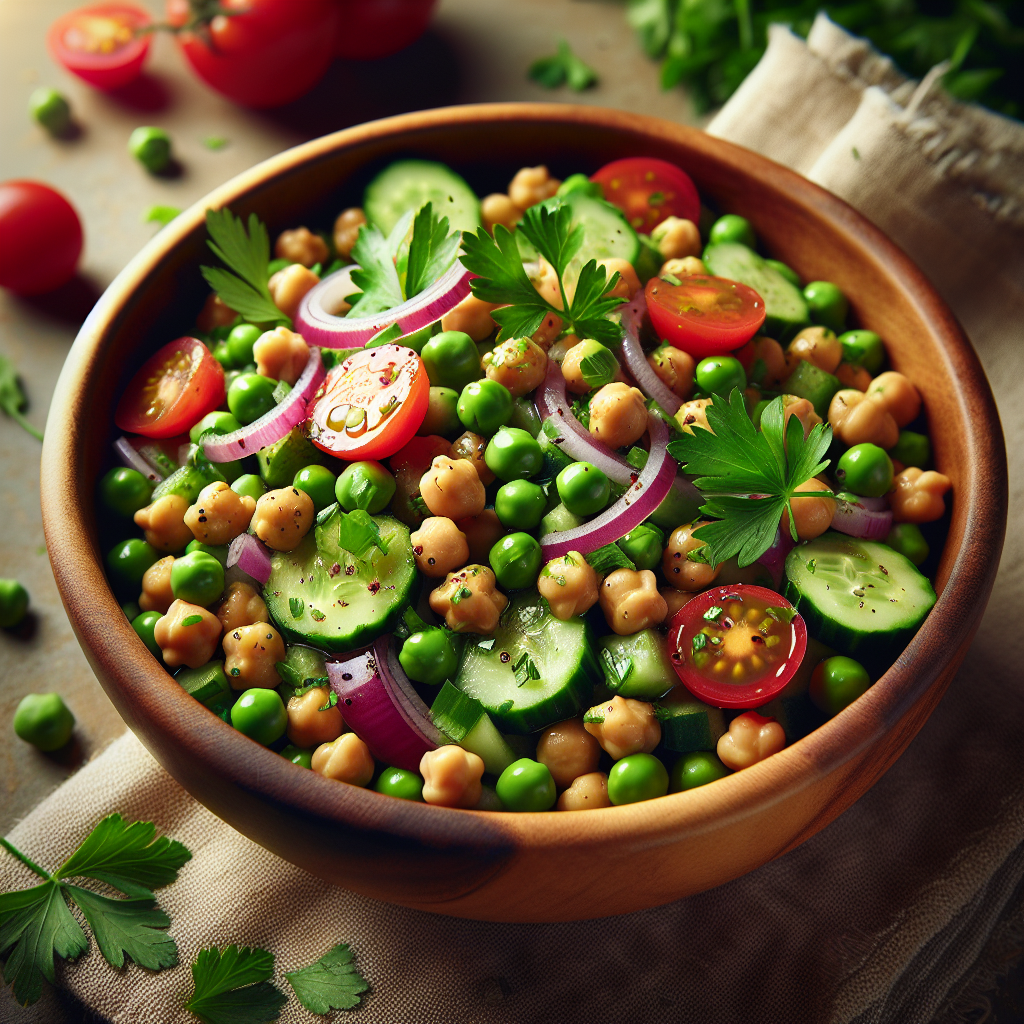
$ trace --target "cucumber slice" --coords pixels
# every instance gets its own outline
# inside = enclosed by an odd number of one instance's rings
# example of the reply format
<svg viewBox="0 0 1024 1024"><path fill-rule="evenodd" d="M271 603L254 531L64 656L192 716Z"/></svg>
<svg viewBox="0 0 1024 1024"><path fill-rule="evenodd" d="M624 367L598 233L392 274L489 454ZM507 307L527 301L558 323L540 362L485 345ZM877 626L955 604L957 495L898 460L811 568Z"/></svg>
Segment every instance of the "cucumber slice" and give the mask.
<svg viewBox="0 0 1024 1024"><path fill-rule="evenodd" d="M326 679L327 674L324 654L315 648L298 645L287 645L285 661L276 666L282 681L277 690L285 704L299 690L317 680Z"/></svg>
<svg viewBox="0 0 1024 1024"><path fill-rule="evenodd" d="M234 700L234 696L223 668L223 661L213 661L195 669L184 668L175 675L175 679L183 689L201 703L212 710L217 711L230 706Z"/></svg>
<svg viewBox="0 0 1024 1024"><path fill-rule="evenodd" d="M388 550L386 554L374 546L363 560L339 548L328 548L322 526L308 534L297 548L290 552L275 552L271 559L271 575L262 595L284 638L334 652L347 651L367 644L396 626L406 605L413 599L417 576L408 527L389 516L373 517ZM318 535L325 551L318 550Z"/></svg>
<svg viewBox="0 0 1024 1024"><path fill-rule="evenodd" d="M785 595L804 618L809 632L821 642L873 668L888 668L916 632L937 599L931 582L917 570L910 560L882 543L853 538L831 531L791 550L784 567L788 580Z"/></svg>
<svg viewBox="0 0 1024 1024"><path fill-rule="evenodd" d="M781 386L782 392L810 401L818 415L827 423L829 406L834 395L842 386L838 378L805 360L800 360L797 366Z"/></svg>
<svg viewBox="0 0 1024 1024"><path fill-rule="evenodd" d="M467 644L455 683L459 689L480 701L502 732L527 733L576 715L591 695L594 683L602 677L594 652L594 641L586 622L580 618L562 621L552 616L536 591L525 591L517 596L503 614L494 636ZM517 682L515 667L520 666L521 684Z"/></svg>
<svg viewBox="0 0 1024 1024"><path fill-rule="evenodd" d="M582 192L575 192L563 197L555 197L543 202L549 209L562 205L568 205L572 212L572 225L583 227L583 238L581 247L566 268L566 279L575 280L583 266L592 259L621 258L634 264L640 256L641 246L639 237L620 210L604 200L589 196Z"/></svg>
<svg viewBox="0 0 1024 1024"><path fill-rule="evenodd" d="M498 776L517 759L517 755L498 731L480 701L446 681L435 699L430 711L433 722L443 733L465 749L477 754L483 759L486 772Z"/></svg>
<svg viewBox="0 0 1024 1024"><path fill-rule="evenodd" d="M474 192L462 178L444 164L420 160L403 160L391 164L377 175L365 189L363 208L368 220L376 225L386 237L406 212L418 210L428 202L433 202L434 213L448 218L450 230L474 231L480 227L480 204Z"/></svg>
<svg viewBox="0 0 1024 1024"><path fill-rule="evenodd" d="M543 422L537 440L542 452L543 460L542 468L533 478L536 483L543 483L554 480L560 472L574 461L562 448L558 440L563 436L558 424L553 416L549 416Z"/></svg>
<svg viewBox="0 0 1024 1024"><path fill-rule="evenodd" d="M678 684L679 679L669 659L664 637L656 630L646 629L629 636L607 636L601 639L599 656L607 687L613 693L623 697L649 701L663 696Z"/></svg>
<svg viewBox="0 0 1024 1024"><path fill-rule="evenodd" d="M683 696L676 698L670 694L668 700L664 700L655 705L655 712L662 729L662 743L667 749L680 753L715 750L719 738L727 731L723 709L710 706L693 697L683 688L679 688Z"/></svg>

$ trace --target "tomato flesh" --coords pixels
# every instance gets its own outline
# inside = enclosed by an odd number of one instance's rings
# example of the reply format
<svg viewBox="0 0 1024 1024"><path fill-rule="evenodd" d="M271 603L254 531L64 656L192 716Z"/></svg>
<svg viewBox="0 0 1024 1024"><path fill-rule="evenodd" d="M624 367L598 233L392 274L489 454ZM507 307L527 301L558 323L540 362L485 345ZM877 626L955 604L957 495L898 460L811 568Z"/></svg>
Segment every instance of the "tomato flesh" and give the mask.
<svg viewBox="0 0 1024 1024"><path fill-rule="evenodd" d="M225 397L225 382L223 369L203 343L196 338L182 337L165 345L145 363L132 379L116 410L115 422L120 429L152 438L161 439L184 433L201 418L221 405Z"/></svg>
<svg viewBox="0 0 1024 1024"><path fill-rule="evenodd" d="M697 190L689 176L674 164L656 158L634 157L614 161L600 168L590 179L602 185L605 199L623 211L632 227L639 232L648 233L670 215L697 223L700 216L700 200Z"/></svg>
<svg viewBox="0 0 1024 1024"><path fill-rule="evenodd" d="M74 274L82 248L83 232L77 213L65 197L53 188L38 182L21 180L0 183L0 286L23 295L33 295L47 292L67 282Z"/></svg>
<svg viewBox="0 0 1024 1024"><path fill-rule="evenodd" d="M416 351L397 345L385 345L355 353L330 371L310 403L308 415L309 436L315 445L337 457L352 461L367 459L379 460L392 455L408 443L422 423L427 411L429 396L429 380L425 366Z"/></svg>
<svg viewBox="0 0 1024 1024"><path fill-rule="evenodd" d="M138 30L151 24L152 19L147 11L132 4L108 3L79 8L63 16L53 23L47 35L48 46L54 58L68 70L95 87L105 90L113 90L128 84L138 77L149 50L151 35L138 35Z"/></svg>
<svg viewBox="0 0 1024 1024"><path fill-rule="evenodd" d="M803 619L783 596L764 587L742 584L710 588L691 600L678 611L672 621L668 637L668 649L671 662L682 683L697 697L714 707L751 708L765 704L781 692L799 667L807 648L807 630Z"/></svg>
<svg viewBox="0 0 1024 1024"><path fill-rule="evenodd" d="M660 338L698 359L731 351L742 346L755 335L765 320L766 312L763 300L755 290L741 283L707 275L690 275L673 284L659 277L652 278L644 288L651 323Z"/></svg>

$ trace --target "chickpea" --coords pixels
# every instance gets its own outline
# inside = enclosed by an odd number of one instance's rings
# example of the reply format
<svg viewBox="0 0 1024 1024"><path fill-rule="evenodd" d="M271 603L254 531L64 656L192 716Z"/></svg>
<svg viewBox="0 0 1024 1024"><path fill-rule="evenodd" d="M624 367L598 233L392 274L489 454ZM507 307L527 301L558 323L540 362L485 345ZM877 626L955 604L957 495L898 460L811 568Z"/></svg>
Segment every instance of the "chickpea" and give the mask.
<svg viewBox="0 0 1024 1024"><path fill-rule="evenodd" d="M179 599L173 601L166 612L155 624L154 636L167 666L174 669L184 664L191 668L198 668L210 661L216 651L221 631L220 623L214 614L201 607Z"/></svg>
<svg viewBox="0 0 1024 1024"><path fill-rule="evenodd" d="M253 351L258 374L278 380L282 380L291 385L295 384L309 360L310 350L302 335L280 326L261 335L254 344Z"/></svg>
<svg viewBox="0 0 1024 1024"><path fill-rule="evenodd" d="M585 729L582 721L578 718L571 718L546 728L541 734L536 749L536 760L547 766L558 789L567 789L577 778L597 771L602 748L595 737Z"/></svg>
<svg viewBox="0 0 1024 1024"><path fill-rule="evenodd" d="M663 621L667 612L667 606L665 600L658 591L655 574L649 570L616 569L604 579L599 590L599 602L606 619L615 633L619 635L631 635Z"/></svg>
<svg viewBox="0 0 1024 1024"><path fill-rule="evenodd" d="M511 338L497 346L484 360L486 377L503 385L510 391L513 397L521 397L535 390L543 380L546 372L548 357L541 347L528 338Z"/></svg>
<svg viewBox="0 0 1024 1024"><path fill-rule="evenodd" d="M582 360L593 352L592 346L600 343L593 342L581 343L573 334L574 343L567 347L561 362L561 370L568 390L575 394L587 394L593 387L584 380L582 369ZM555 358L556 352L554 348L549 352L549 358ZM568 338L561 340L556 347L561 347Z"/></svg>
<svg viewBox="0 0 1024 1024"><path fill-rule="evenodd" d="M452 459L466 459L472 464L478 475L481 482L486 486L495 480L495 475L485 463L484 456L488 442L486 438L471 431L466 431L452 443Z"/></svg>
<svg viewBox="0 0 1024 1024"><path fill-rule="evenodd" d="M617 297L629 300L639 291L641 287L638 276L632 264L625 259L612 257L598 260L596 266L604 268L609 282L615 272L620 275L614 287L605 292L606 296Z"/></svg>
<svg viewBox="0 0 1024 1024"><path fill-rule="evenodd" d="M424 781L422 795L425 802L438 806L472 808L479 802L482 792L481 778L484 770L484 763L478 755L453 744L449 744L427 752L422 756L419 769Z"/></svg>
<svg viewBox="0 0 1024 1024"><path fill-rule="evenodd" d="M694 386L696 361L691 355L671 345L662 345L647 357L647 361L661 381L675 394L684 400L688 398Z"/></svg>
<svg viewBox="0 0 1024 1024"><path fill-rule="evenodd" d="M568 789L560 795L555 808L560 811L580 811L612 806L607 794L607 775L602 772L592 772L577 778Z"/></svg>
<svg viewBox="0 0 1024 1024"><path fill-rule="evenodd" d="M195 503L188 508L183 519L196 540L211 545L224 545L247 530L256 507L256 501L252 497L240 495L233 491L225 481L214 481L202 489Z"/></svg>
<svg viewBox="0 0 1024 1024"><path fill-rule="evenodd" d="M866 392L872 381L871 374L863 367L856 364L843 362L836 368L835 374L844 388Z"/></svg>
<svg viewBox="0 0 1024 1024"><path fill-rule="evenodd" d="M638 752L651 753L661 740L661 727L655 715L652 704L616 695L605 703L592 707L584 717L584 729L596 738L601 747L616 761ZM586 721L594 717L599 721Z"/></svg>
<svg viewBox="0 0 1024 1024"><path fill-rule="evenodd" d="M256 623L269 621L269 615L266 605L261 596L251 585L243 581L237 580L229 583L222 600L216 611L217 616L225 633L229 633L240 627Z"/></svg>
<svg viewBox="0 0 1024 1024"><path fill-rule="evenodd" d="M137 511L134 516L134 523L144 530L146 541L159 550L170 553L180 551L194 538L191 530L185 523L184 518L189 505L187 499L177 494L166 494L148 506Z"/></svg>
<svg viewBox="0 0 1024 1024"><path fill-rule="evenodd" d="M943 496L952 486L949 477L935 471L923 471L917 467L910 467L905 469L895 478L893 488L889 496L895 522L923 523L935 521L944 514L945 508Z"/></svg>
<svg viewBox="0 0 1024 1024"><path fill-rule="evenodd" d="M591 401L589 431L594 438L614 448L632 445L643 435L647 428L648 414L643 393L639 389L620 382L613 382L601 388Z"/></svg>
<svg viewBox="0 0 1024 1024"><path fill-rule="evenodd" d="M255 687L272 688L280 684L281 680L275 664L285 660L286 652L284 641L275 628L265 621L238 627L223 637L223 648L226 656L224 670L234 689L241 690Z"/></svg>
<svg viewBox="0 0 1024 1024"><path fill-rule="evenodd" d="M694 275L703 275L708 272L702 260L696 256L687 256L682 258L670 259L664 262L660 268L658 276L663 277L673 276L680 279Z"/></svg>
<svg viewBox="0 0 1024 1024"><path fill-rule="evenodd" d="M429 468L433 459L440 455L452 456L451 444L445 439L437 435L426 435L424 440L430 444L422 447L418 444L413 448L407 447L390 458L390 465L396 481L396 491L391 504L393 514L402 522L414 528L429 514L421 509L423 504L420 500L420 481Z"/></svg>
<svg viewBox="0 0 1024 1024"><path fill-rule="evenodd" d="M557 271L545 258L540 257L535 271L528 271L528 276L540 296L557 309L563 309L563 299Z"/></svg>
<svg viewBox="0 0 1024 1024"><path fill-rule="evenodd" d="M147 569L142 578L142 592L138 601L139 606L142 611L158 611L165 615L174 598L171 586L171 569L175 560L173 556L169 555L157 561Z"/></svg>
<svg viewBox="0 0 1024 1024"><path fill-rule="evenodd" d="M868 396L880 404L894 419L898 427L905 427L919 415L921 407L921 397L915 385L901 373L894 371L886 371L873 379L867 390Z"/></svg>
<svg viewBox="0 0 1024 1024"><path fill-rule="evenodd" d="M510 200L515 206L524 211L536 204L555 195L562 181L551 177L546 166L541 165L536 167L524 167L519 170L510 183L508 193Z"/></svg>
<svg viewBox="0 0 1024 1024"><path fill-rule="evenodd" d="M702 244L698 227L690 220L670 216L657 225L651 232L651 239L665 260L699 257L702 250Z"/></svg>
<svg viewBox="0 0 1024 1024"><path fill-rule="evenodd" d="M360 228L368 222L363 209L353 206L342 211L336 219L333 228L333 239L337 253L343 259L349 259L353 248L357 241Z"/></svg>
<svg viewBox="0 0 1024 1024"><path fill-rule="evenodd" d="M694 531L704 524L700 522L678 526L670 535L663 553L662 563L663 573L666 579L674 588L691 593L695 593L707 589L721 573L721 565L712 568L707 562L694 560L689 555L705 546L705 542L694 536Z"/></svg>
<svg viewBox="0 0 1024 1024"><path fill-rule="evenodd" d="M492 311L498 308L499 304L487 302L470 293L443 316L441 321L442 331L460 331L469 335L474 342L480 342L490 337L496 325L491 316Z"/></svg>
<svg viewBox="0 0 1024 1024"><path fill-rule="evenodd" d="M795 416L802 425L805 440L814 426L823 422L816 412L812 403L806 399L791 395L783 396L784 428L788 426L789 417Z"/></svg>
<svg viewBox="0 0 1024 1024"><path fill-rule="evenodd" d="M486 563L491 547L505 534L506 530L493 509L486 509L478 515L459 519L456 524L466 537L469 549L469 559L474 563Z"/></svg>
<svg viewBox="0 0 1024 1024"><path fill-rule="evenodd" d="M302 299L320 280L319 276L300 264L293 264L274 273L268 283L268 288L275 305L287 316L293 319Z"/></svg>
<svg viewBox="0 0 1024 1024"><path fill-rule="evenodd" d="M801 330L792 340L786 353L788 372L793 372L801 361L807 361L825 372L832 373L840 364L842 357L842 346L834 332L827 327L813 326Z"/></svg>
<svg viewBox="0 0 1024 1024"><path fill-rule="evenodd" d="M315 523L315 513L313 500L306 492L294 487L286 487L266 492L257 501L251 524L256 536L272 549L278 551L290 551L295 549Z"/></svg>
<svg viewBox="0 0 1024 1024"><path fill-rule="evenodd" d="M831 401L828 413L828 419L836 437L849 447L862 443L872 443L886 450L895 446L899 437L899 427L893 417L881 404L865 393L850 389L837 391Z"/></svg>
<svg viewBox="0 0 1024 1024"><path fill-rule="evenodd" d="M799 541L806 541L819 536L830 528L838 503L830 497L794 497L791 502L798 537ZM796 490L801 493L833 493L827 484L813 478L799 485ZM782 511L781 530L788 535L790 528L789 509Z"/></svg>
<svg viewBox="0 0 1024 1024"><path fill-rule="evenodd" d="M429 606L436 614L444 616L447 627L457 633L468 632L490 634L496 628L500 615L508 604L508 598L496 588L496 579L492 570L485 565L471 564L456 572L450 573L443 584L435 589L429 596Z"/></svg>
<svg viewBox="0 0 1024 1024"><path fill-rule="evenodd" d="M598 600L599 594L597 573L578 551L570 551L566 555L548 561L539 575L537 582L537 590L549 603L552 615L561 620L566 621L589 610Z"/></svg>
<svg viewBox="0 0 1024 1024"><path fill-rule="evenodd" d="M667 609L664 625L669 625L679 609L688 603L695 595L685 591L677 590L674 586L659 588L659 592L666 601Z"/></svg>
<svg viewBox="0 0 1024 1024"><path fill-rule="evenodd" d="M312 769L326 778L362 787L368 786L373 777L375 766L373 757L366 743L352 732L345 732L332 741L322 744L314 751L311 761Z"/></svg>
<svg viewBox="0 0 1024 1024"><path fill-rule="evenodd" d="M735 718L730 724L729 731L720 737L717 746L718 757L729 769L738 770L749 767L782 750L785 745L785 733L783 727L773 719L764 717L753 711L748 711Z"/></svg>
<svg viewBox="0 0 1024 1024"><path fill-rule="evenodd" d="M309 268L318 263L325 264L329 257L328 247L321 237L303 226L282 232L276 240L274 253L276 258L285 259Z"/></svg>
<svg viewBox="0 0 1024 1024"><path fill-rule="evenodd" d="M233 324L238 314L225 303L216 292L210 292L196 320L196 328L203 333L210 333L216 328Z"/></svg>
<svg viewBox="0 0 1024 1024"><path fill-rule="evenodd" d="M451 519L444 517L431 517L424 520L419 529L410 535L416 567L425 575L434 578L444 577L455 568L466 564L469 557L469 548L466 536Z"/></svg>
<svg viewBox="0 0 1024 1024"><path fill-rule="evenodd" d="M288 722L287 735L290 742L299 747L312 747L331 742L341 735L345 727L341 710L337 705L328 707L331 691L325 686L314 688L301 695L294 695L288 700L287 707Z"/></svg>
<svg viewBox="0 0 1024 1024"><path fill-rule="evenodd" d="M546 352L550 350L563 329L563 321L553 313L548 313L537 330L531 337L534 342ZM579 339L572 335L572 344L578 343ZM567 344L566 349L572 346Z"/></svg>
<svg viewBox="0 0 1024 1024"><path fill-rule="evenodd" d="M456 459L440 456L433 460L431 467L420 479L420 493L431 514L456 520L480 514L486 502L485 487L471 461L464 459Z"/></svg>
<svg viewBox="0 0 1024 1024"><path fill-rule="evenodd" d="M764 365L764 370L759 382L760 386L769 387L782 381L788 374L786 357L781 345L776 340L766 336L757 336L751 341L753 361L755 365L759 359Z"/></svg>
<svg viewBox="0 0 1024 1024"><path fill-rule="evenodd" d="M676 413L675 418L680 428L684 432L692 434L694 425L707 430L711 430L707 417L706 409L713 401L709 398L693 399L683 404Z"/></svg>
<svg viewBox="0 0 1024 1024"><path fill-rule="evenodd" d="M493 193L486 196L481 202L481 219L486 230L493 234L495 225L500 224L512 232L518 222L522 218L523 212L511 199L507 194Z"/></svg>

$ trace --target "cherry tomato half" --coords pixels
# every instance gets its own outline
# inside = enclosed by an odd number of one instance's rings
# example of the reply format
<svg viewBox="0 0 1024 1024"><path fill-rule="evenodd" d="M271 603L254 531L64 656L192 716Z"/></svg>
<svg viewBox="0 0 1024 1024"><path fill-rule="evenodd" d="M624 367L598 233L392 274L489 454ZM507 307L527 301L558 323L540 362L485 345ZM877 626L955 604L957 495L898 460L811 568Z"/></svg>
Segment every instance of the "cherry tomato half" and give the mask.
<svg viewBox="0 0 1024 1024"><path fill-rule="evenodd" d="M660 338L698 359L727 352L740 347L755 335L763 323L766 315L764 302L757 292L742 283L706 275L690 275L674 285L658 277L652 278L644 288L651 323Z"/></svg>
<svg viewBox="0 0 1024 1024"><path fill-rule="evenodd" d="M220 6L230 12L228 16L217 14L201 30L182 32L178 37L179 44L196 73L213 88L235 102L251 108L272 108L291 102L306 93L323 75L334 54L335 38L343 7L334 0L223 0ZM185 25L191 18L190 0L168 0L166 9L169 23L176 26Z"/></svg>
<svg viewBox="0 0 1024 1024"><path fill-rule="evenodd" d="M700 215L700 202L697 190L689 176L674 164L656 158L632 157L611 162L598 170L590 179L602 185L605 199L623 211L637 232L648 233L670 215L697 223Z"/></svg>
<svg viewBox="0 0 1024 1024"><path fill-rule="evenodd" d="M367 60L381 58L398 52L414 42L426 29L437 0L336 0L342 12L335 40L335 55L347 59Z"/></svg>
<svg viewBox="0 0 1024 1024"><path fill-rule="evenodd" d="M141 7L125 3L102 3L77 9L66 14L53 23L47 34L47 44L52 56L69 71L98 89L113 90L128 84L139 76L150 46L151 34L138 34L138 30L153 23L150 14Z"/></svg>
<svg viewBox="0 0 1024 1024"><path fill-rule="evenodd" d="M115 422L120 429L152 438L166 438L187 432L191 426L223 403L225 396L224 370L203 343L196 338L182 337L165 345L143 365L133 378L120 401L115 414Z"/></svg>
<svg viewBox="0 0 1024 1024"><path fill-rule="evenodd" d="M429 380L425 366L417 353L400 345L385 345L354 353L330 371L309 405L308 424L310 439L321 449L346 460L379 460L395 453L409 442L423 421L429 401Z"/></svg>
<svg viewBox="0 0 1024 1024"><path fill-rule="evenodd" d="M38 182L21 180L0 183L0 286L23 295L33 295L49 291L65 283L73 276L82 247L83 234L78 215L65 197L53 188Z"/></svg>
<svg viewBox="0 0 1024 1024"><path fill-rule="evenodd" d="M781 692L800 666L807 649L807 630L803 619L786 599L774 591L754 585L737 584L712 588L698 595L678 610L672 621L668 637L668 652L675 671L686 688L706 703L719 707L750 708L765 704Z"/></svg>

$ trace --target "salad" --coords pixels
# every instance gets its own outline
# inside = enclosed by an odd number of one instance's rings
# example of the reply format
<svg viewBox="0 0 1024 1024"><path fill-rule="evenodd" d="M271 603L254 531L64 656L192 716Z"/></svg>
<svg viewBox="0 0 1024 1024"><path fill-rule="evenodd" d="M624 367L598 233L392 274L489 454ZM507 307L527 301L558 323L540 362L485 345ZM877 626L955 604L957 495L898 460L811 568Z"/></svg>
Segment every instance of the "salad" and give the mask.
<svg viewBox="0 0 1024 1024"><path fill-rule="evenodd" d="M748 220L709 212L683 169L653 158L629 158L557 181L545 167L522 167L505 192L481 198L448 166L409 159L386 166L328 231L299 226L271 239L255 214L245 223L228 210L208 211L211 292L191 335L167 342L137 372L116 408L118 463L97 484L110 579L137 634L185 690L231 726L296 764L338 781L441 806L515 811L582 810L629 803L702 786L770 757L852 703L895 661L937 599L927 574L943 536L949 478L933 469L920 396L912 381L889 368L883 339L849 324L847 298L829 281L802 283L792 269L761 253Z"/></svg>

